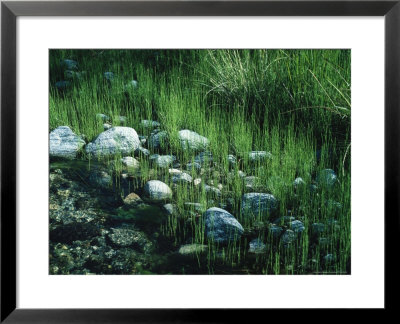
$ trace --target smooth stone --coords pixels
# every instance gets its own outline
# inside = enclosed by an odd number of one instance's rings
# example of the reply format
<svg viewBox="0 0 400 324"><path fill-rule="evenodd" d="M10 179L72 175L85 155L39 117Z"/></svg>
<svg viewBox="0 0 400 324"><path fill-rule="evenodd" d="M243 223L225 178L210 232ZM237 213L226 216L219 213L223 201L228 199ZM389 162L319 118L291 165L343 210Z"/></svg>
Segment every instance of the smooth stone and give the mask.
<svg viewBox="0 0 400 324"><path fill-rule="evenodd" d="M207 185L204 185L204 189L206 193L211 194L216 196L220 196L221 194L221 190L217 188Z"/></svg>
<svg viewBox="0 0 400 324"><path fill-rule="evenodd" d="M237 240L244 232L242 225L238 222L234 216L225 210L216 207L212 207L206 211L203 215L205 222L205 230L207 238L217 243L225 243L231 241Z"/></svg>
<svg viewBox="0 0 400 324"><path fill-rule="evenodd" d="M197 150L205 149L209 143L208 139L206 137L202 136L195 132L186 129L184 130L179 131L178 136L181 142L182 148L186 150L186 149Z"/></svg>
<svg viewBox="0 0 400 324"><path fill-rule="evenodd" d="M151 201L156 202L160 202L171 199L172 197L172 191L168 185L158 180L150 180L145 184L144 188L145 198L146 198Z"/></svg>
<svg viewBox="0 0 400 324"><path fill-rule="evenodd" d="M124 203L126 206L133 207L138 205L139 204L143 203L143 200L137 194L132 192L124 198Z"/></svg>
<svg viewBox="0 0 400 324"><path fill-rule="evenodd" d="M169 203L164 205L163 206L164 209L168 215L173 215L176 211L176 205Z"/></svg>
<svg viewBox="0 0 400 324"><path fill-rule="evenodd" d="M111 126L113 125L105 123L104 125L103 123L103 127L104 131L108 130L113 127Z"/></svg>
<svg viewBox="0 0 400 324"><path fill-rule="evenodd" d="M174 161L176 159L174 156L170 155L160 155L156 154L158 155L152 155L150 158L150 160L160 168L166 168L170 166Z"/></svg>
<svg viewBox="0 0 400 324"><path fill-rule="evenodd" d="M126 167L131 168L135 168L135 169L139 168L140 164L136 159L130 156L126 156L126 157L121 158L121 163Z"/></svg>
<svg viewBox="0 0 400 324"><path fill-rule="evenodd" d="M133 128L117 126L110 129L101 133L94 141L86 146L86 151L89 155L93 155L99 157L108 156L118 154L124 155L128 155L135 151L140 145L140 141L136 132Z"/></svg>
<svg viewBox="0 0 400 324"><path fill-rule="evenodd" d="M65 158L72 159L76 158L77 152L85 145L85 141L79 136L72 132L72 130L67 126L59 126L50 133L50 139L49 144L50 157L60 157Z"/></svg>
<svg viewBox="0 0 400 324"><path fill-rule="evenodd" d="M192 178L189 174L182 172L178 173L176 173L172 175L172 182L176 184L187 184L191 183L193 179Z"/></svg>

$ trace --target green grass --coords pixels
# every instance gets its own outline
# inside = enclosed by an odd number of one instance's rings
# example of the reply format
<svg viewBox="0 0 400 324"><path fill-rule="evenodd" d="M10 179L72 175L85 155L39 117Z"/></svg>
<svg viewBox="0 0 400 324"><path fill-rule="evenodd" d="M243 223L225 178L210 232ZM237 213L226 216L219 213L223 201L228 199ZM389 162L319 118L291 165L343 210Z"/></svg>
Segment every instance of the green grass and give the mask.
<svg viewBox="0 0 400 324"><path fill-rule="evenodd" d="M183 166L195 156L181 149L176 133L182 129L189 129L209 138L211 151L218 166L214 171L200 175L193 171L192 178L202 178L203 184L212 181L223 186L222 196L212 197L197 186L176 186L173 200L180 212L177 216L170 216L161 226L161 231L179 246L189 241L209 245L206 261L199 257L198 262L210 273L234 272L239 269L253 273L283 274L324 272L349 273L350 251L350 150L350 119L351 103L350 50L91 50L50 50L50 130L62 125L70 126L75 133L85 135L90 142L103 130L103 122L95 119L97 113L103 113L111 117L112 125L118 125L120 115L128 117L126 125L135 128L141 136L150 134L139 126L142 119L159 120L162 129L171 134L167 152L176 156ZM246 188L242 178L236 174L239 170L256 177L259 190L271 193L279 199L279 210L274 217L292 214L301 218L306 228L301 237L287 248L273 241L267 230L269 220L261 215L253 220L240 214L240 200ZM221 246L205 240L203 218L191 216L184 202L199 202L208 208L224 202L229 198L233 201L232 213L244 227L268 245L267 252L261 255L251 256L247 253L249 236L227 246ZM311 185L319 171L326 168L334 169L340 182L332 189L319 188L313 195L306 189L294 189L293 180L301 176L307 185ZM79 80L73 80L71 88L61 93L54 88L55 82L64 79L59 61L67 58L79 61L79 71L85 71ZM135 191L148 180L162 178L166 183L172 184L167 170L154 169L146 158L140 158L140 184L131 188ZM324 248L312 239L311 224L316 222L329 223L333 218L341 228L331 227L322 235L330 239ZM272 153L273 159L255 165L248 160L247 151L264 150ZM137 89L124 92L124 85L135 78L140 83ZM116 78L110 85L102 78L105 71L112 71ZM236 155L238 162L234 168L230 168L227 159L228 154ZM325 201L341 202L341 211L335 211ZM322 257L331 253L336 261L325 265ZM116 162L114 175L117 180L123 167ZM320 158L315 157L317 149L322 151ZM254 230L263 222L260 230Z"/></svg>

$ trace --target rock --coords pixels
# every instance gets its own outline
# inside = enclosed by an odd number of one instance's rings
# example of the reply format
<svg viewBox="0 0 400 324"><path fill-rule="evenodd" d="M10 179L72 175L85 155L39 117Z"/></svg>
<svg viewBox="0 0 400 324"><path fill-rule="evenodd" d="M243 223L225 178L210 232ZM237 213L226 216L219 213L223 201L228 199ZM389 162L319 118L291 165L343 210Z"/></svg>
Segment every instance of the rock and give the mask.
<svg viewBox="0 0 400 324"><path fill-rule="evenodd" d="M60 126L53 130L50 134L50 139L49 144L50 157L60 157L65 158L72 159L76 158L77 153L85 144L84 140L80 137L73 133L71 129L67 126Z"/></svg>
<svg viewBox="0 0 400 324"><path fill-rule="evenodd" d="M328 255L324 256L323 261L324 259L325 264L330 264L334 262L335 260L335 258L333 254L326 254Z"/></svg>
<svg viewBox="0 0 400 324"><path fill-rule="evenodd" d="M198 212L204 212L206 209L205 205L204 205L200 203L185 202L184 204L185 208Z"/></svg>
<svg viewBox="0 0 400 324"><path fill-rule="evenodd" d="M124 198L124 202L125 206L132 207L134 207L144 202L142 200L137 194L132 192Z"/></svg>
<svg viewBox="0 0 400 324"><path fill-rule="evenodd" d="M272 224L269 228L269 234L273 236L272 237L276 239L280 237L283 231L283 228L274 224Z"/></svg>
<svg viewBox="0 0 400 324"><path fill-rule="evenodd" d="M119 116L118 119L120 125L125 125L127 120L128 119L124 116Z"/></svg>
<svg viewBox="0 0 400 324"><path fill-rule="evenodd" d="M244 177L244 183L247 189L253 190L257 188L258 183L260 182L260 178L253 176L246 176L248 177Z"/></svg>
<svg viewBox="0 0 400 324"><path fill-rule="evenodd" d="M251 253L259 254L267 252L266 251L266 244L265 244L259 239L253 239L249 244L249 248L248 252Z"/></svg>
<svg viewBox="0 0 400 324"><path fill-rule="evenodd" d="M136 80L133 80L129 81L126 85L125 83L124 90L125 92L126 90L126 92L134 90L138 88L138 81Z"/></svg>
<svg viewBox="0 0 400 324"><path fill-rule="evenodd" d="M146 183L144 187L145 198L153 202L160 202L171 199L172 197L172 191L168 185L158 180L151 180Z"/></svg>
<svg viewBox="0 0 400 324"><path fill-rule="evenodd" d="M323 169L325 170L321 170L316 179L319 186L326 188L328 188L328 189L333 187L337 181L337 177L334 171L335 170L329 169Z"/></svg>
<svg viewBox="0 0 400 324"><path fill-rule="evenodd" d="M197 178L193 181L195 186L197 186L201 183L202 179L201 178Z"/></svg>
<svg viewBox="0 0 400 324"><path fill-rule="evenodd" d="M106 115L101 113L97 113L99 114L96 114L96 119L103 120L101 121L105 122L109 121L110 118Z"/></svg>
<svg viewBox="0 0 400 324"><path fill-rule="evenodd" d="M165 147L168 143L168 134L166 131L162 131L150 135L149 142L149 148L156 149L161 149Z"/></svg>
<svg viewBox="0 0 400 324"><path fill-rule="evenodd" d="M180 130L178 134L183 150L184 149L198 150L205 149L209 143L208 139L207 138L202 136L195 132L188 130Z"/></svg>
<svg viewBox="0 0 400 324"><path fill-rule="evenodd" d="M78 62L74 60L69 59L65 59L61 61L61 67L67 70L77 70L78 68Z"/></svg>
<svg viewBox="0 0 400 324"><path fill-rule="evenodd" d="M173 215L176 211L176 206L173 204L169 204L171 203L163 205L164 210L165 210L168 215Z"/></svg>
<svg viewBox="0 0 400 324"><path fill-rule="evenodd" d="M311 225L312 233L318 235L324 232L325 232L326 228L325 224L321 223L314 223Z"/></svg>
<svg viewBox="0 0 400 324"><path fill-rule="evenodd" d="M220 196L221 194L221 190L217 188L207 185L204 185L204 189L206 193L217 196Z"/></svg>
<svg viewBox="0 0 400 324"><path fill-rule="evenodd" d="M277 209L278 205L278 201L273 195L264 193L248 193L243 195L242 200L242 206L241 208L242 214L255 217L260 215L262 219L263 218L267 218Z"/></svg>
<svg viewBox="0 0 400 324"><path fill-rule="evenodd" d="M139 155L148 156L150 155L150 151L147 149L140 146L135 150L135 153L134 151L135 156L141 156Z"/></svg>
<svg viewBox="0 0 400 324"><path fill-rule="evenodd" d="M212 207L205 212L203 216L205 220L205 232L208 239L213 241L217 243L225 243L231 241L237 240L243 234L244 230L241 224L237 221L233 215L226 211L222 209L216 207Z"/></svg>
<svg viewBox="0 0 400 324"><path fill-rule="evenodd" d="M66 70L64 73L64 77L67 79L76 80L80 80L82 77L82 73L70 70Z"/></svg>
<svg viewBox="0 0 400 324"><path fill-rule="evenodd" d="M301 221L297 220L293 220L295 221L290 222L289 227L296 233L300 233L304 231L305 229L304 225Z"/></svg>
<svg viewBox="0 0 400 324"><path fill-rule="evenodd" d="M227 156L228 162L231 167L235 166L236 164L236 158L235 156L230 154L230 155Z"/></svg>
<svg viewBox="0 0 400 324"><path fill-rule="evenodd" d="M249 161L254 162L264 161L272 158L272 154L270 152L262 151L251 151L253 152L249 152L248 159L249 157Z"/></svg>
<svg viewBox="0 0 400 324"><path fill-rule="evenodd" d="M206 164L211 164L213 161L213 156L211 152L205 151L206 152L202 152L195 156L194 161L195 162L201 165Z"/></svg>
<svg viewBox="0 0 400 324"><path fill-rule="evenodd" d="M108 81L113 81L114 79L114 73L112 72L104 72L103 77L104 75L104 78Z"/></svg>
<svg viewBox="0 0 400 324"><path fill-rule="evenodd" d="M97 157L103 157L118 154L124 155L128 155L138 149L140 145L140 141L136 132L133 128L126 127L122 127L118 126L110 129L101 133L94 141L90 143L86 146L86 150L87 154L96 156Z"/></svg>
<svg viewBox="0 0 400 324"><path fill-rule="evenodd" d="M296 233L294 231L290 230L286 230L284 234L282 235L281 240L284 245L288 245L296 240Z"/></svg>
<svg viewBox="0 0 400 324"><path fill-rule="evenodd" d="M55 83L55 87L60 91L64 91L71 86L71 82L69 81L61 80L63 81L58 81Z"/></svg>
<svg viewBox="0 0 400 324"><path fill-rule="evenodd" d="M206 252L208 248L207 245L195 244L187 244L180 247L178 253L183 256L190 256L204 253Z"/></svg>
<svg viewBox="0 0 400 324"><path fill-rule="evenodd" d="M160 168L168 168L173 162L176 158L174 156L170 155L160 155L157 154L150 156L150 160Z"/></svg>
<svg viewBox="0 0 400 324"><path fill-rule="evenodd" d="M160 123L156 121L150 120L141 120L141 126L144 128L155 128L160 127Z"/></svg>
<svg viewBox="0 0 400 324"><path fill-rule="evenodd" d="M112 188L113 183L113 179L111 175L110 175L105 171L100 170L96 169L93 169L90 174L89 176L89 180L93 186L102 188L107 189L108 189Z"/></svg>
<svg viewBox="0 0 400 324"><path fill-rule="evenodd" d="M278 218L273 221L273 224L280 225L284 225L288 226L292 221L295 221L295 217L291 216L283 216Z"/></svg>
<svg viewBox="0 0 400 324"><path fill-rule="evenodd" d="M189 174L182 172L178 173L176 173L172 175L172 182L178 184L187 184L191 183L193 179L192 178Z"/></svg>
<svg viewBox="0 0 400 324"><path fill-rule="evenodd" d="M121 160L120 160L124 167L131 168L135 169L139 168L140 164L136 159L130 156L126 156L126 157L121 158Z"/></svg>
<svg viewBox="0 0 400 324"><path fill-rule="evenodd" d="M295 179L293 183L294 187L297 188L302 187L306 184L304 180L300 177L299 177Z"/></svg>
<svg viewBox="0 0 400 324"><path fill-rule="evenodd" d="M132 228L124 227L120 227L122 228L111 228L111 233L107 234L112 243L118 246L123 247L127 247L139 242L140 241L144 240L144 238L143 234L136 230Z"/></svg>
<svg viewBox="0 0 400 324"><path fill-rule="evenodd" d="M111 126L113 125L106 123L104 123L103 126L104 131L108 130L113 127Z"/></svg>
<svg viewBox="0 0 400 324"><path fill-rule="evenodd" d="M190 171L194 170L196 171L200 171L201 169L201 165L199 163L195 162L191 163L188 163L186 166L186 170Z"/></svg>

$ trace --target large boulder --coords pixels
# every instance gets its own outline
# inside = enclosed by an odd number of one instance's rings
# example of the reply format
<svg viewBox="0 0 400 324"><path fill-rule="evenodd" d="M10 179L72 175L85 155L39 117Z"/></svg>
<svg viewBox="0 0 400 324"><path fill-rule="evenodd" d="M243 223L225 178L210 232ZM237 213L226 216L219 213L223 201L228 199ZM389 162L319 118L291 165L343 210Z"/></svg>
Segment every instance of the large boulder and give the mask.
<svg viewBox="0 0 400 324"><path fill-rule="evenodd" d="M206 211L203 215L205 220L205 230L207 238L217 243L224 243L236 240L240 238L244 231L242 225L238 222L234 216L225 210L217 207L212 207Z"/></svg>
<svg viewBox="0 0 400 324"><path fill-rule="evenodd" d="M144 187L144 191L145 199L152 202L163 202L172 198L172 191L168 185L158 180L151 180L146 183Z"/></svg>
<svg viewBox="0 0 400 324"><path fill-rule="evenodd" d="M86 153L98 157L103 157L118 154L125 156L130 154L140 147L140 141L135 129L127 127L113 127L108 130L101 133L93 142L89 143L86 147Z"/></svg>
<svg viewBox="0 0 400 324"><path fill-rule="evenodd" d="M242 203L241 210L243 215L255 217L268 218L276 210L278 206L278 202L276 198L272 194L262 193L248 193L243 195L242 199Z"/></svg>
<svg viewBox="0 0 400 324"><path fill-rule="evenodd" d="M71 129L67 125L58 127L50 133L50 157L60 157L64 158L73 159L76 157L77 153L85 144L84 140L80 137L73 133Z"/></svg>
<svg viewBox="0 0 400 324"><path fill-rule="evenodd" d="M178 136L180 140L183 149L199 150L204 149L206 148L209 143L208 139L207 138L202 136L195 132L186 129L184 130L179 131Z"/></svg>

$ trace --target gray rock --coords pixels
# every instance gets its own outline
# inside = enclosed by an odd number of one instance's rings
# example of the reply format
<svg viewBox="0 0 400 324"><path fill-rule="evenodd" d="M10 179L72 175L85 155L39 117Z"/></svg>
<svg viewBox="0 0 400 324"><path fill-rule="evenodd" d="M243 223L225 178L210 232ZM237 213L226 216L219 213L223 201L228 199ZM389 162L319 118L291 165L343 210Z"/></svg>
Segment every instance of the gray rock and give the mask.
<svg viewBox="0 0 400 324"><path fill-rule="evenodd" d="M89 155L93 155L97 157L101 157L113 155L118 154L124 155L128 155L138 149L140 145L140 141L136 132L133 128L118 126L120 127L114 127L108 130L103 132L91 143L86 146L86 151Z"/></svg>
<svg viewBox="0 0 400 324"><path fill-rule="evenodd" d="M104 123L103 126L104 131L108 130L113 127L111 126L113 125L106 123Z"/></svg>
<svg viewBox="0 0 400 324"><path fill-rule="evenodd" d="M65 59L61 61L61 67L67 70L77 70L78 68L78 62L74 60L69 59Z"/></svg>
<svg viewBox="0 0 400 324"><path fill-rule="evenodd" d="M261 218L268 218L272 212L276 210L278 206L278 201L273 195L264 193L248 193L243 195L242 199L242 203L241 210L243 215L249 216L253 216L258 217L260 214Z"/></svg>
<svg viewBox="0 0 400 324"><path fill-rule="evenodd" d="M296 233L300 233L304 231L305 229L304 225L301 221L297 220L293 220L295 221L290 222L289 227Z"/></svg>
<svg viewBox="0 0 400 324"><path fill-rule="evenodd" d="M244 230L241 224L237 221L233 215L226 211L222 209L216 207L212 207L205 212L203 216L205 220L205 230L207 238L217 243L225 243L231 241L237 240L243 234Z"/></svg>
<svg viewBox="0 0 400 324"><path fill-rule="evenodd" d="M269 229L269 234L273 236L272 237L276 239L280 237L283 231L283 228L274 224L273 224L269 227L268 231Z"/></svg>
<svg viewBox="0 0 400 324"><path fill-rule="evenodd" d="M150 180L145 184L144 189L145 198L150 201L155 202L160 202L168 200L172 198L172 191L168 185L158 180Z"/></svg>
<svg viewBox="0 0 400 324"><path fill-rule="evenodd" d="M300 177L299 177L295 179L293 183L293 184L295 188L302 187L306 184L304 180Z"/></svg>
<svg viewBox="0 0 400 324"><path fill-rule="evenodd" d="M124 202L125 206L132 207L134 207L144 202L142 200L137 194L132 192L124 198Z"/></svg>
<svg viewBox="0 0 400 324"><path fill-rule="evenodd" d="M141 156L139 155L148 156L150 155L150 151L147 149L140 146L135 150L135 153L134 151L135 156Z"/></svg>
<svg viewBox="0 0 400 324"><path fill-rule="evenodd" d="M195 162L191 163L187 163L186 168L189 171L195 170L196 171L200 171L201 169L201 165L199 163Z"/></svg>
<svg viewBox="0 0 400 324"><path fill-rule="evenodd" d="M253 239L249 244L249 248L248 252L250 253L259 254L265 253L266 251L267 246L259 239Z"/></svg>
<svg viewBox="0 0 400 324"><path fill-rule="evenodd" d="M286 230L284 234L282 235L281 240L284 245L288 245L296 240L296 236L297 237L295 232L291 230Z"/></svg>
<svg viewBox="0 0 400 324"><path fill-rule="evenodd" d="M139 241L143 240L143 235L139 232L133 229L132 229L124 227L120 228L113 228L111 229L111 233L107 234L112 243L116 245L121 247L125 247L130 246Z"/></svg>
<svg viewBox="0 0 400 324"><path fill-rule="evenodd" d="M205 151L206 152L202 152L195 156L194 161L195 162L201 165L206 164L211 164L213 161L213 157L211 152Z"/></svg>
<svg viewBox="0 0 400 324"><path fill-rule="evenodd" d="M130 81L126 84L124 86L124 91L128 92L137 89L139 85L137 80L132 80Z"/></svg>
<svg viewBox="0 0 400 324"><path fill-rule="evenodd" d="M209 143L208 139L207 138L202 136L195 132L188 130L180 130L178 134L183 150L184 149L198 150L205 149Z"/></svg>
<svg viewBox="0 0 400 324"><path fill-rule="evenodd" d="M150 120L141 120L141 126L144 128L155 128L160 127L160 123L156 121Z"/></svg>
<svg viewBox="0 0 400 324"><path fill-rule="evenodd" d="M112 176L105 171L97 169L93 169L90 174L89 176L89 180L92 185L96 187L99 187L105 189L111 189L113 184L113 180Z"/></svg>
<svg viewBox="0 0 400 324"><path fill-rule="evenodd" d="M262 151L251 151L253 152L249 152L248 158L249 156L249 161L254 162L264 161L272 158L272 154L270 152Z"/></svg>
<svg viewBox="0 0 400 324"><path fill-rule="evenodd" d="M284 216L280 217L274 220L273 223L277 225L288 225L293 221L295 221L295 217L291 216Z"/></svg>
<svg viewBox="0 0 400 324"><path fill-rule="evenodd" d="M140 164L136 159L130 156L126 156L126 157L121 158L121 162L124 166L128 168L132 168L136 169L139 168Z"/></svg>
<svg viewBox="0 0 400 324"><path fill-rule="evenodd" d="M176 158L174 156L170 155L160 155L156 154L151 156L150 155L150 159L157 167L162 168L167 168L174 162Z"/></svg>
<svg viewBox="0 0 400 324"><path fill-rule="evenodd" d="M173 215L176 211L176 206L173 204L169 203L164 205L163 206L164 209L168 215Z"/></svg>
<svg viewBox="0 0 400 324"><path fill-rule="evenodd" d="M204 189L206 193L217 196L221 196L221 190L217 188L207 185L204 185Z"/></svg>
<svg viewBox="0 0 400 324"><path fill-rule="evenodd" d="M178 173L173 174L172 178L172 182L178 184L187 184L191 183L193 179L192 178L189 174L182 172Z"/></svg>
<svg viewBox="0 0 400 324"><path fill-rule="evenodd" d="M149 142L149 148L156 149L162 149L168 142L168 134L166 131L162 131L150 135Z"/></svg>
<svg viewBox="0 0 400 324"><path fill-rule="evenodd" d="M328 188L328 189L333 187L337 181L337 177L334 171L335 170L329 169L323 169L325 170L321 170L316 179L319 186L326 188Z"/></svg>
<svg viewBox="0 0 400 324"><path fill-rule="evenodd" d="M72 159L76 158L77 153L85 144L84 140L80 137L73 133L71 129L67 125L58 127L50 133L50 147L49 149L50 153L50 157L60 157L65 158Z"/></svg>
<svg viewBox="0 0 400 324"><path fill-rule="evenodd" d="M235 156L230 154L231 155L227 155L229 156L227 157L229 165L232 167L236 165L236 158Z"/></svg>

